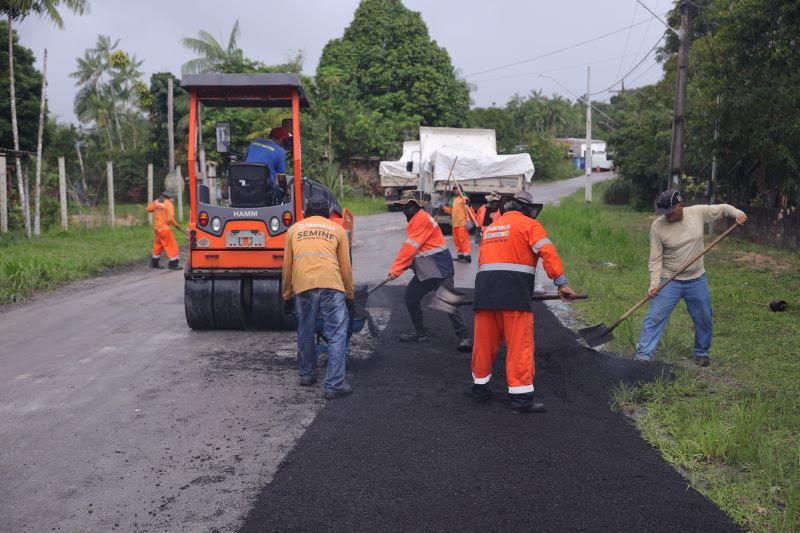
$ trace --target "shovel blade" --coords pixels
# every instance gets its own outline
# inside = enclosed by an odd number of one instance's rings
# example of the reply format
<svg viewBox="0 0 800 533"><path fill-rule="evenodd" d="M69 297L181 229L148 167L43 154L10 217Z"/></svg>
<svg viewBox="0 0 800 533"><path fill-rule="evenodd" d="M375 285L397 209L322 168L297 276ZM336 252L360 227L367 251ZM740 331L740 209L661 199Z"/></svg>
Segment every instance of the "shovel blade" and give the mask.
<svg viewBox="0 0 800 533"><path fill-rule="evenodd" d="M581 329L578 331L580 335L590 347L595 347L608 342L614 338L611 330L603 323L594 326Z"/></svg>

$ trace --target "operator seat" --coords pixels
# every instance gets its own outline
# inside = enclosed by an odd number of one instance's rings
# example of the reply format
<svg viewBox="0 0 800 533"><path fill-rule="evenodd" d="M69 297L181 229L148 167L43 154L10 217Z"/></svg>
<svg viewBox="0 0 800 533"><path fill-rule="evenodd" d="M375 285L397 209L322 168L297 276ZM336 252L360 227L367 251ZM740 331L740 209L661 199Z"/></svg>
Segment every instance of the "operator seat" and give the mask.
<svg viewBox="0 0 800 533"><path fill-rule="evenodd" d="M269 169L265 164L255 163L231 163L229 169L230 201L231 207L261 207L275 205L275 189L269 176Z"/></svg>

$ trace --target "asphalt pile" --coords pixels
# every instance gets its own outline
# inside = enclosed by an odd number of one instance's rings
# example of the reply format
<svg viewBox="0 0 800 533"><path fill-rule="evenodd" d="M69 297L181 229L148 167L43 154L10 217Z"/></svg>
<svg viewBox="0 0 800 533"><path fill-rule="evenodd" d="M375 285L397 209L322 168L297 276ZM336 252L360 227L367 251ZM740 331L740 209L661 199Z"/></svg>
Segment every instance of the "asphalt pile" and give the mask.
<svg viewBox="0 0 800 533"><path fill-rule="evenodd" d="M372 358L352 363L354 395L328 403L281 465L272 482L262 490L241 531L323 530L328 531L388 531L429 530L452 531L505 530L570 531L580 530L655 531L732 531L738 528L725 514L694 489L647 444L625 417L609 408L610 388L621 380L634 381L651 379L664 368L605 355L579 345L573 332L563 327L543 304L535 303L536 397L547 404L546 414L513 414L505 403L504 360L499 356L491 385L496 398L484 404L473 404L466 395L470 382L470 357L455 350L456 340L446 316L426 309L426 320L431 333L429 343L400 343L397 334L412 327L402 304L401 288L387 288L394 302L392 318Z"/></svg>

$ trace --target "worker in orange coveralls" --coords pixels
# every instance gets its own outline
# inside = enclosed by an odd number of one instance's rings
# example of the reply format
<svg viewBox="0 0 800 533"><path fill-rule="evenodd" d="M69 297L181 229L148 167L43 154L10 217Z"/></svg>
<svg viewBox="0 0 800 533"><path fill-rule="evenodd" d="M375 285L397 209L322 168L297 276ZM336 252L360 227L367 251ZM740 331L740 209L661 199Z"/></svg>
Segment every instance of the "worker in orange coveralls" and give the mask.
<svg viewBox="0 0 800 533"><path fill-rule="evenodd" d="M453 197L449 205L442 205L444 212L451 215L452 234L457 256L457 261L470 263L472 261L471 254L471 249L467 224L470 216L468 212L472 210L467 198L462 195L457 185L452 187ZM472 215L474 218L474 211Z"/></svg>
<svg viewBox="0 0 800 533"><path fill-rule="evenodd" d="M501 197L498 193L493 192L485 196L487 203L480 207L476 214L476 220L479 226L476 230L475 237L475 241L479 244L486 226L490 225L500 214L499 206Z"/></svg>
<svg viewBox="0 0 800 533"><path fill-rule="evenodd" d="M569 300L577 294L568 286L562 263L556 249L549 239L543 227L535 218L541 209L541 204L534 204L530 193L523 191L517 193L503 205L503 214L485 229L480 249L478 274L475 281L474 304L474 345L472 355L472 370L473 384L470 391L471 398L478 403L492 398L488 384L492 376L492 367L501 341L505 340L507 350L506 361L506 376L512 410L519 413L545 412L545 405L534 401L534 372L535 374L532 301L537 261L541 258L545 272L554 281L562 300Z"/></svg>
<svg viewBox="0 0 800 533"><path fill-rule="evenodd" d="M164 268L159 265L161 252L165 251L169 262L167 267L172 270L180 270L179 261L179 246L169 226L173 226L183 233L186 234L174 218L174 209L171 199L176 195L172 189L166 189L159 198L148 205L146 211L154 213L154 240L150 268Z"/></svg>
<svg viewBox="0 0 800 533"><path fill-rule="evenodd" d="M452 289L454 272L453 260L441 230L433 217L424 210L426 202L416 197L415 191L405 191L395 205L401 208L408 221L406 239L400 249L388 275L391 280L399 277L406 269L411 268L415 274L405 289L404 300L415 331L400 334L400 339L405 342L424 342L428 339L424 324L421 302L428 293L435 291L442 285ZM462 352L470 352L472 348L472 341L469 337L469 331L460 313L447 314L459 341L456 349Z"/></svg>

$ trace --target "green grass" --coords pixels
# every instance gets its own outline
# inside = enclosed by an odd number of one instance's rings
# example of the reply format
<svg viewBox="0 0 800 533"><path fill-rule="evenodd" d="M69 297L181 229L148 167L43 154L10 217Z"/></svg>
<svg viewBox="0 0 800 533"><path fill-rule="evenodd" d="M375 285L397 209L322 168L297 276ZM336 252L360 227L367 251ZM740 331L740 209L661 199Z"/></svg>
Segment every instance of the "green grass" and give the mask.
<svg viewBox="0 0 800 533"><path fill-rule="evenodd" d="M673 366L673 372L652 382L636 385L621 383L611 391L611 406L633 415L645 439L658 448L666 460L684 474L692 485L705 494L745 528L757 531L797 531L800 527L800 326L800 253L729 238L705 257L714 308L713 366L703 370L692 365L693 326L683 303L676 307L656 355ZM648 278L649 228L653 215L621 207L582 203L582 192L554 207L546 207L540 218L560 252L574 290L589 292L591 299L574 307L587 326L602 322L610 324L646 293ZM616 339L604 349L631 357L647 306L614 331ZM766 306L771 299L785 299L791 304L789 313L771 313Z"/></svg>
<svg viewBox="0 0 800 533"><path fill-rule="evenodd" d="M117 214L127 213L136 218L141 224L128 227L73 228L66 232L54 230L43 233L39 238L27 239L18 233L0 237L0 304L22 301L34 293L51 289L71 281L96 275L106 269L140 261L146 261L150 254L153 236L152 229L144 223L143 206L118 206ZM176 233L179 244L185 244L185 237Z"/></svg>
<svg viewBox="0 0 800 533"><path fill-rule="evenodd" d="M341 201L342 206L351 211L354 216L361 216L386 212L387 208L383 196L374 198L365 196L364 197L354 198L346 198Z"/></svg>

